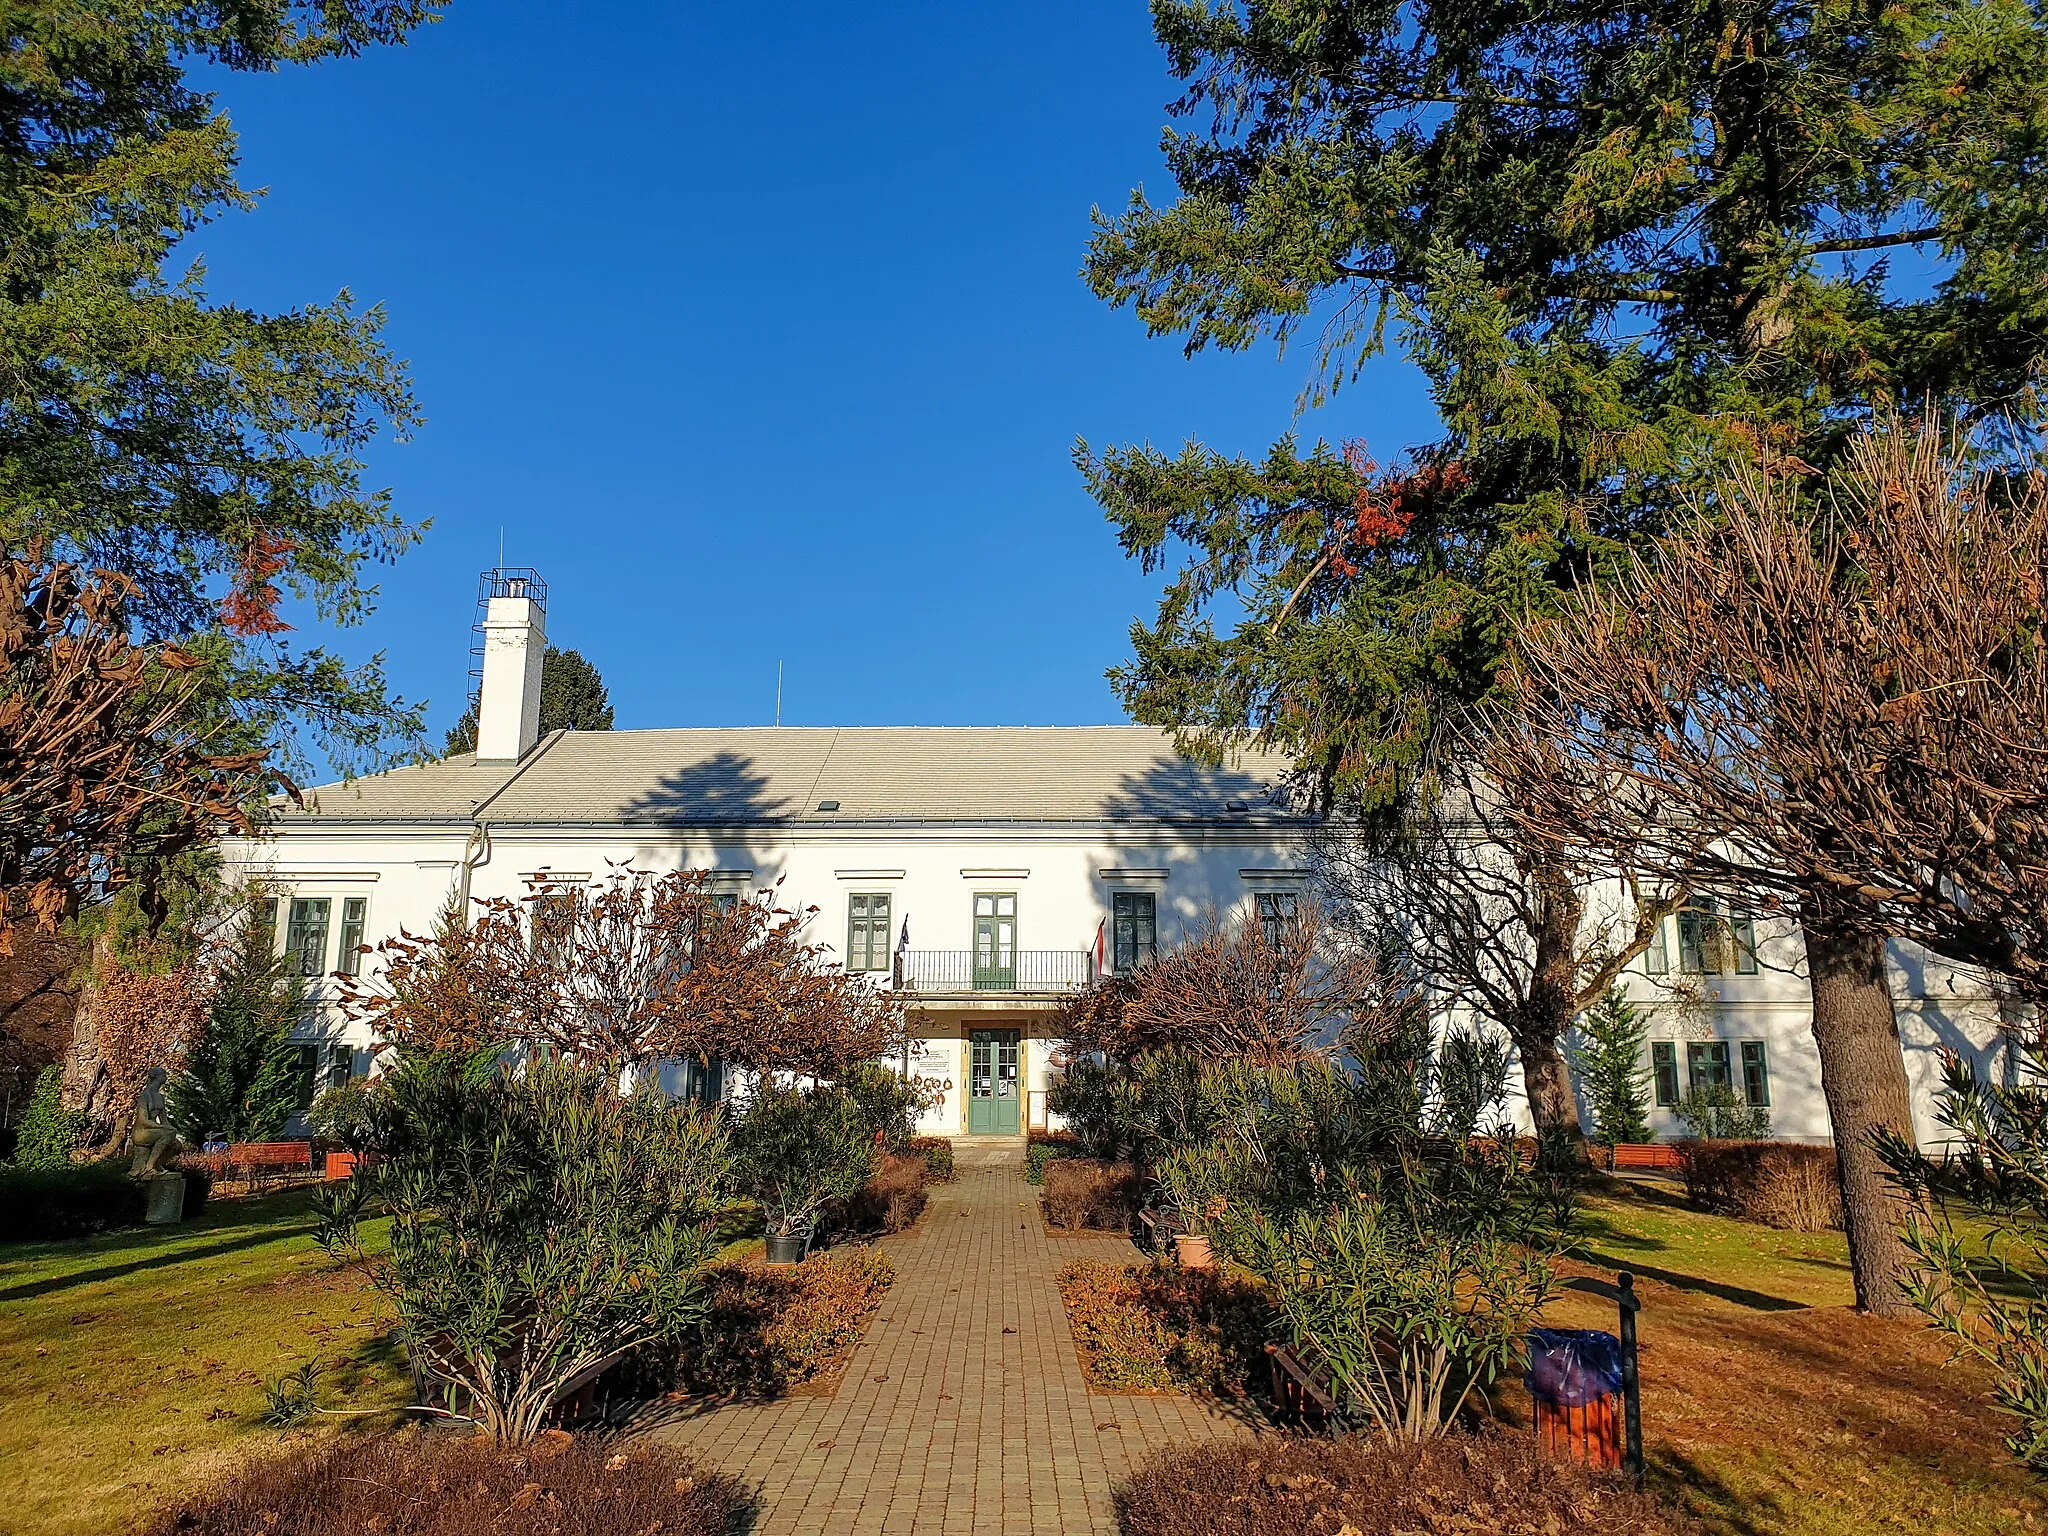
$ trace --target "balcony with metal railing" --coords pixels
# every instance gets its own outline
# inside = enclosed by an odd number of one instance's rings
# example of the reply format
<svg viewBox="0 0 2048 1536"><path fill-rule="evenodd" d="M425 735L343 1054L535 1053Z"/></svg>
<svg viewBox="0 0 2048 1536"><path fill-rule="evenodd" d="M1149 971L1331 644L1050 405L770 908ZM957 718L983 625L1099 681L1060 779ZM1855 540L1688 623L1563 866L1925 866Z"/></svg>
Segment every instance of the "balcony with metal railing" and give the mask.
<svg viewBox="0 0 2048 1536"><path fill-rule="evenodd" d="M995 994L1022 997L1057 997L1082 988L1095 980L1094 955L1086 950L1025 951L1021 950L909 950L894 956L893 977L896 990L925 997L963 997Z"/></svg>

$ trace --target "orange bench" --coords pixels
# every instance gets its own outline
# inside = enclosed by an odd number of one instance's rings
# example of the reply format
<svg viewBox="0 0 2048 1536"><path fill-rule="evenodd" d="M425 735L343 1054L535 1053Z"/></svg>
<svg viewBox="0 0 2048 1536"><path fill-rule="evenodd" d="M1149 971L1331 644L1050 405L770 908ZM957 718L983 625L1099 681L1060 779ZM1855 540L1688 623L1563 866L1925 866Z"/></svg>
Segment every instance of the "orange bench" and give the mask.
<svg viewBox="0 0 2048 1536"><path fill-rule="evenodd" d="M1618 1144L1612 1147L1609 1166L1612 1171L1680 1171L1684 1165L1677 1147L1664 1143Z"/></svg>

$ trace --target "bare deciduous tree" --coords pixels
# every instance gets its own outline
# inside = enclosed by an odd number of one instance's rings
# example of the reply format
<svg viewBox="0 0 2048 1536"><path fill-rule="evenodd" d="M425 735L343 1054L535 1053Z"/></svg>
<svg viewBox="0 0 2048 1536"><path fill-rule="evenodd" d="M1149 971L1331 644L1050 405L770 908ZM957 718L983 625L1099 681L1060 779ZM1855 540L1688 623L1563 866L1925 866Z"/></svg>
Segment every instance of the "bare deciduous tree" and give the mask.
<svg viewBox="0 0 2048 1536"><path fill-rule="evenodd" d="M1423 1002L1410 977L1392 964L1382 948L1336 928L1322 902L1304 900L1292 916L1266 921L1209 910L1186 939L1126 975L1107 978L1067 1003L1057 1029L1071 1050L1098 1050L1123 1062L1152 1051L1179 1050L1210 1059L1238 1059L1269 1066L1323 1050L1354 1031L1381 1033L1418 1015Z"/></svg>
<svg viewBox="0 0 2048 1536"><path fill-rule="evenodd" d="M1445 761L1428 777L1399 817L1326 821L1311 838L1311 859L1320 881L1342 909L1386 933L1381 943L1403 950L1439 1008L1466 1010L1505 1031L1519 1058L1532 1120L1538 1129L1582 1136L1575 1093L1560 1041L1574 1019L1606 994L1627 965L1648 947L1663 920L1685 903L1685 887L1673 881L1641 879L1631 864L1592 868L1580 850L1531 845L1508 810L1511 796L1461 762ZM1615 881L1621 900L1607 902L1601 881Z"/></svg>
<svg viewBox="0 0 2048 1536"><path fill-rule="evenodd" d="M524 898L483 900L468 924L446 919L429 937L402 933L375 948L383 963L344 983L344 1008L369 1022L380 1041L432 1048L471 1048L500 1042L539 1046L570 1060L624 1068L668 1058L726 1061L752 1069L832 1076L901 1048L905 1030L901 1008L890 996L828 964L826 949L802 936L811 912L779 908L768 892L740 900L713 890L704 871L685 871L654 877L624 868L596 885L538 885Z"/></svg>
<svg viewBox="0 0 2048 1536"><path fill-rule="evenodd" d="M168 858L224 828L247 830L246 806L271 778L264 752L217 752L209 744L216 734L195 707L206 663L174 645L142 646L130 642L125 609L137 590L127 577L45 560L36 551L0 559L0 899L0 952L6 952L13 924L24 916L50 932L89 895L128 880L137 868Z"/></svg>
<svg viewBox="0 0 2048 1536"><path fill-rule="evenodd" d="M1514 814L1528 836L1553 845L1589 847L1629 865L1773 905L1798 917L1812 980L1814 1033L1838 1149L1860 1307L1901 1314L1899 1211L1871 1144L1875 1132L1913 1138L1910 1101L1883 953L1887 935L1905 935L1950 958L2004 972L2040 996L2048 987L2048 659L2042 598L2048 587L2048 492L2041 483L1964 472L1958 443L1930 424L1863 436L1810 507L1791 472L1741 474L1720 485L1696 532L1675 539L1613 588L1569 605L1562 618L1523 626L1511 706L1494 723L1494 762L1532 789Z"/></svg>

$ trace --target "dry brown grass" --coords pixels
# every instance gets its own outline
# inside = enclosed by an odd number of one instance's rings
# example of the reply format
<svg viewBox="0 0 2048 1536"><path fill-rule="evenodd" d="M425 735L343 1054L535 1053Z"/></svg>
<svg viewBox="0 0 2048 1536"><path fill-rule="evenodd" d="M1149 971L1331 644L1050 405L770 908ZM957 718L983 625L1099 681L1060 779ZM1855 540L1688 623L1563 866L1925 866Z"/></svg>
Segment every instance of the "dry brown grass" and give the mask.
<svg viewBox="0 0 2048 1536"><path fill-rule="evenodd" d="M296 1455L268 1459L164 1507L144 1529L144 1536L329 1536L342 1531L380 1536L557 1536L572 1530L579 1536L718 1536L741 1527L751 1505L744 1486L672 1449L640 1443L622 1448L578 1440L556 1431L522 1451L508 1451L481 1439L412 1433L328 1445Z"/></svg>
<svg viewBox="0 0 2048 1536"><path fill-rule="evenodd" d="M2012 1536L2048 1531L2048 1501L1998 1443L2007 1426L1988 1401L1989 1377L1972 1366L1949 1367L1942 1340L1919 1323L1858 1316L1841 1233L1798 1234L1688 1209L1675 1187L1617 1182L1590 1202L1581 1262L1566 1267L1610 1279L1622 1267L1637 1274L1645 1439L1652 1482L1727 1536ZM1544 1314L1546 1325L1614 1329L1611 1304L1569 1291ZM1502 1408L1526 1423L1526 1396L1512 1379L1498 1394Z"/></svg>
<svg viewBox="0 0 2048 1536"><path fill-rule="evenodd" d="M1252 1446L1213 1444L1169 1450L1148 1461L1118 1493L1124 1536L1338 1536L1342 1532L1438 1536L1687 1536L1697 1529L1688 1518L1654 1496L1636 1492L1620 1480L1542 1461L1529 1441L1519 1437L1457 1435L1422 1446L1387 1447L1371 1441L1273 1438Z"/></svg>

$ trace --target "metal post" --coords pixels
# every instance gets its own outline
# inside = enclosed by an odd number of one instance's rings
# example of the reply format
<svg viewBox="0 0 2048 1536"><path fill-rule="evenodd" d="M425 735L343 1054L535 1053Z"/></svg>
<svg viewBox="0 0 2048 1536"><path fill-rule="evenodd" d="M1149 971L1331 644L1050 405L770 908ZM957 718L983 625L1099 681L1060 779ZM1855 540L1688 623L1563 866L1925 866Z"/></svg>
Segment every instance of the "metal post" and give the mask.
<svg viewBox="0 0 2048 1536"><path fill-rule="evenodd" d="M1631 1272L1621 1272L1617 1278L1620 1295L1619 1312L1619 1330L1625 1422L1625 1468L1638 1487L1643 1483L1644 1468L1637 1344L1636 1314L1640 1306L1634 1292L1634 1278Z"/></svg>

